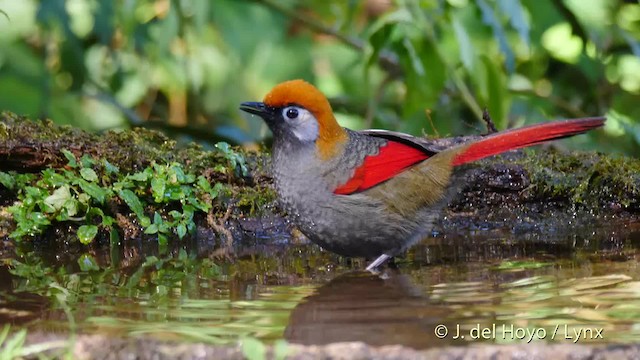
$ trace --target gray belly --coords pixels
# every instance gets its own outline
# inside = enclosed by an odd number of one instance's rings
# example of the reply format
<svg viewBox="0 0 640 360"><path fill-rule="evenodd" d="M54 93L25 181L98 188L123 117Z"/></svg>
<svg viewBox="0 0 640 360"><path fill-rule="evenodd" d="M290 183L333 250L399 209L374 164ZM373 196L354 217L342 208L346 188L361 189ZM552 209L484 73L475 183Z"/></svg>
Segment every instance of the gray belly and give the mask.
<svg viewBox="0 0 640 360"><path fill-rule="evenodd" d="M373 258L385 253L394 254L405 249L412 235L422 227L431 227L431 221L422 224L414 219L408 219L391 213L381 204L364 195L357 194L346 196L331 196L327 199L304 203L300 203L300 197L291 197L284 199L283 204L295 223L304 234L315 243L328 250L344 256Z"/></svg>

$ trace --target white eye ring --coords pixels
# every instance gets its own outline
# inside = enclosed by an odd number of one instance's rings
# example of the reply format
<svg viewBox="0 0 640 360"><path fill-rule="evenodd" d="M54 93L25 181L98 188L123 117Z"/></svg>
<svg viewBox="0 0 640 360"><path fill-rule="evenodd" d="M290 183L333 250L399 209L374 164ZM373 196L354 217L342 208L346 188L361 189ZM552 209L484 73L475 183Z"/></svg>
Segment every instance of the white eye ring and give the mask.
<svg viewBox="0 0 640 360"><path fill-rule="evenodd" d="M287 124L287 129L299 140L305 142L313 142L318 138L319 130L318 122L311 112L302 107L292 105L284 108L281 111L283 121Z"/></svg>
<svg viewBox="0 0 640 360"><path fill-rule="evenodd" d="M300 112L297 107L291 106L283 109L282 115L286 118L292 120L296 119L300 116Z"/></svg>

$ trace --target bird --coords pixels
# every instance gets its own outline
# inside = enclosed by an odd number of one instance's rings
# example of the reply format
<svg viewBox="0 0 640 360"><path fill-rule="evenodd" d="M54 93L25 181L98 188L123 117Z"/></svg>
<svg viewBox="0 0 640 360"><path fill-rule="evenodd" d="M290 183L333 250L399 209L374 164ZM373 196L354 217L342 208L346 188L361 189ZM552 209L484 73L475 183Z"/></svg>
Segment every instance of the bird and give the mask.
<svg viewBox="0 0 640 360"><path fill-rule="evenodd" d="M457 191L462 180L456 177L457 170L466 164L497 154L583 133L603 125L607 118L597 117L551 121L490 134L444 148L424 138L387 130L368 130L354 131L339 125L328 100L323 93L310 83L300 79L279 83L266 94L262 102L242 102L239 110L261 117L273 133L272 152L272 173L279 202L297 228L313 242L325 249L342 256L375 259L365 269L373 272L389 259L400 254L433 231L433 227L452 193Z"/></svg>

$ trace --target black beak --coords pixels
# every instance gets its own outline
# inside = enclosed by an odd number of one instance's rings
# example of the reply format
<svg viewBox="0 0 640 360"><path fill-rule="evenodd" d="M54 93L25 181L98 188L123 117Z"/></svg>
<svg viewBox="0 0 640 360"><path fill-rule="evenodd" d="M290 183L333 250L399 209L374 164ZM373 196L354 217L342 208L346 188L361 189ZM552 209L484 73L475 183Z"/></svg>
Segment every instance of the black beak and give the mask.
<svg viewBox="0 0 640 360"><path fill-rule="evenodd" d="M261 102L243 102L240 106L240 110L253 114L257 115L261 117L265 120L269 120L273 118L275 114L275 109L267 106Z"/></svg>

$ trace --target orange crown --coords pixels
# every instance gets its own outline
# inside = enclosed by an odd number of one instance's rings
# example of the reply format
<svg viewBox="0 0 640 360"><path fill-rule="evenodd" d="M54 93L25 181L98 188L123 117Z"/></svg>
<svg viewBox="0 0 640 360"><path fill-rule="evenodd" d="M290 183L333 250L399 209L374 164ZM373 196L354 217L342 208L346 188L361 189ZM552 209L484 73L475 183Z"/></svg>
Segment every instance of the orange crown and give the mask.
<svg viewBox="0 0 640 360"><path fill-rule="evenodd" d="M348 137L345 130L338 124L333 114L331 106L328 100L317 88L303 80L297 79L284 82L277 85L266 95L263 101L267 106L274 107L283 107L293 105L301 106L309 111L314 115L318 122L319 130L319 134L316 144L319 154L323 159L327 159L337 154Z"/></svg>

